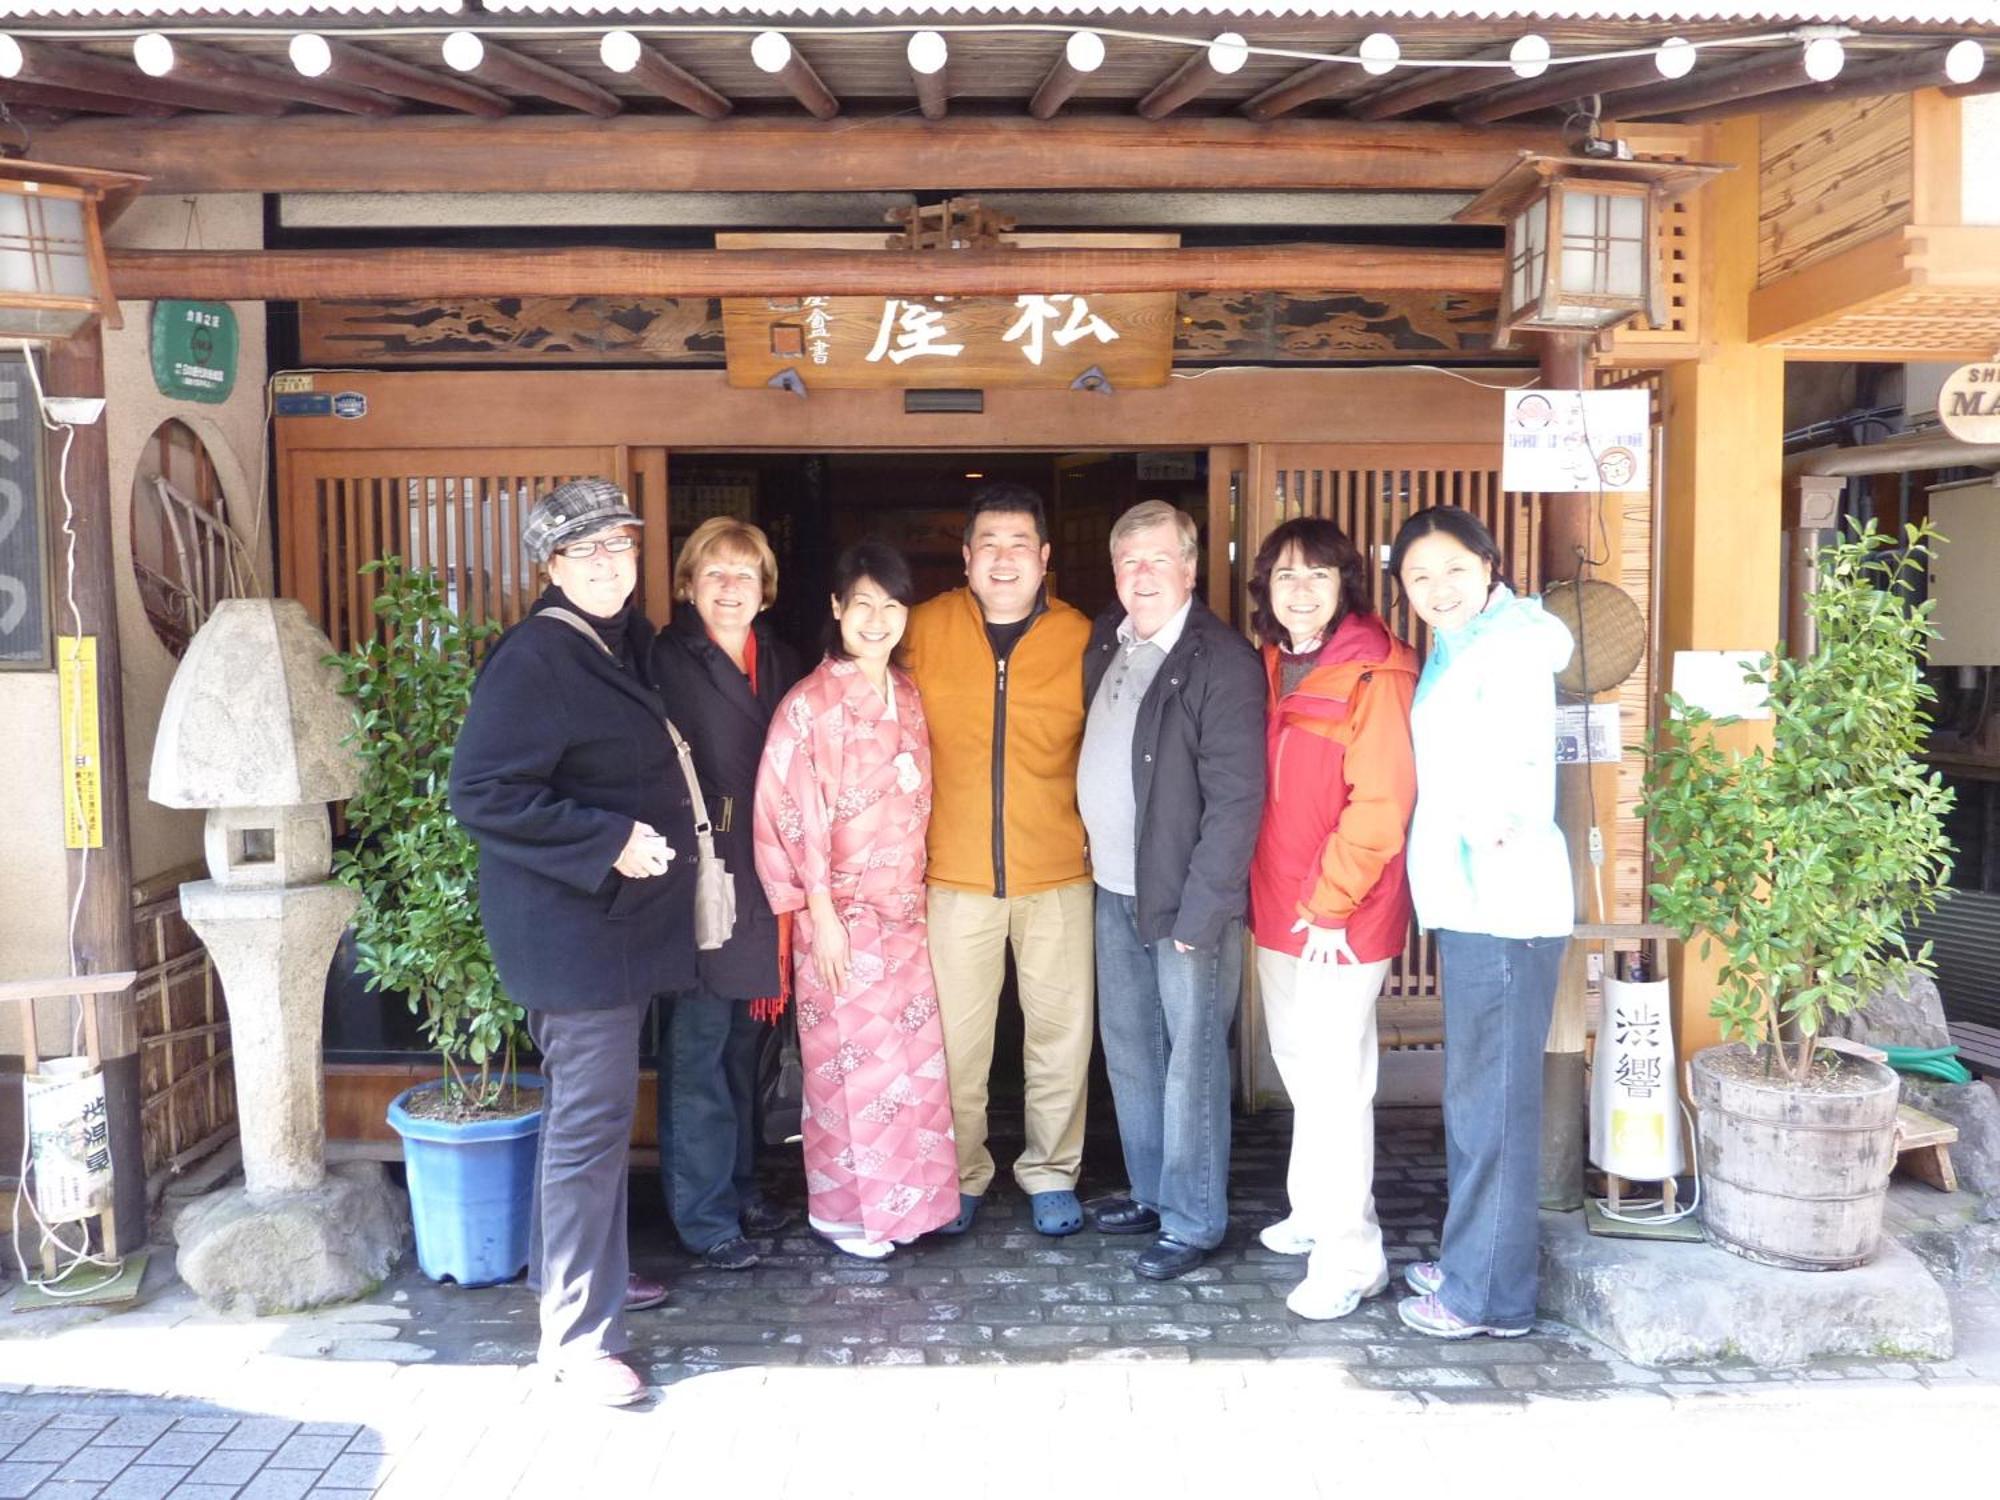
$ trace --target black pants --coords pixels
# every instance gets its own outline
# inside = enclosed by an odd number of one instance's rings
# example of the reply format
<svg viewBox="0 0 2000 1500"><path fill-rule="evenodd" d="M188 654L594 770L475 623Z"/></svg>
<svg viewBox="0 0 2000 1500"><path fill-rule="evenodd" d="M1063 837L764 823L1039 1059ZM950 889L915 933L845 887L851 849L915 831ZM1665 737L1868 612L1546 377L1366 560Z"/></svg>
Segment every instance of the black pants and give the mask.
<svg viewBox="0 0 2000 1500"><path fill-rule="evenodd" d="M755 1086L759 1046L766 1026L752 1016L750 1000L718 998L702 988L663 999L657 1064L660 1173L666 1202L681 1243L696 1255L741 1235L741 1210L755 1196Z"/></svg>
<svg viewBox="0 0 2000 1500"><path fill-rule="evenodd" d="M541 1362L575 1363L630 1348L622 1317L629 1266L627 1231L629 1143L637 1102L640 1031L645 1005L586 1011L529 1013L530 1033L542 1054L546 1090L537 1164L530 1259L540 1285Z"/></svg>

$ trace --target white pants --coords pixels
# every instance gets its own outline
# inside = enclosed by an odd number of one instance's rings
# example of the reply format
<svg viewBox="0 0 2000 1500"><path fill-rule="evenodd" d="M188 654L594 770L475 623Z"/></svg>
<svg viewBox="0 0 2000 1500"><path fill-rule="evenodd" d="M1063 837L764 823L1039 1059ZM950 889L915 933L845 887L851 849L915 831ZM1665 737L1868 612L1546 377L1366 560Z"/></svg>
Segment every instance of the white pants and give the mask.
<svg viewBox="0 0 2000 1500"><path fill-rule="evenodd" d="M1313 1243L1307 1278L1346 1290L1371 1288L1386 1272L1386 1260L1372 1192L1374 1164L1374 1101L1378 1069L1376 1002L1390 960L1356 965L1304 965L1300 959L1260 947L1255 951L1258 983L1275 1061L1295 1112L1287 1185L1292 1226Z"/></svg>

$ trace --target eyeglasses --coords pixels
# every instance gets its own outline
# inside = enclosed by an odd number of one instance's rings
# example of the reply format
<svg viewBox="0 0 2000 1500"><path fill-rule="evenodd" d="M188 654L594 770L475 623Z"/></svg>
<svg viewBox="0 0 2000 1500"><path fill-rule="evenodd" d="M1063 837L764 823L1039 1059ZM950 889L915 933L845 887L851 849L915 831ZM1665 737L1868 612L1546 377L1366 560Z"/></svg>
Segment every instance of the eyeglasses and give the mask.
<svg viewBox="0 0 2000 1500"><path fill-rule="evenodd" d="M638 544L637 539L629 535L621 535L599 540L587 540L560 546L556 549L558 555L566 559L580 561L589 559L597 555L600 550L608 555L622 555L635 549Z"/></svg>

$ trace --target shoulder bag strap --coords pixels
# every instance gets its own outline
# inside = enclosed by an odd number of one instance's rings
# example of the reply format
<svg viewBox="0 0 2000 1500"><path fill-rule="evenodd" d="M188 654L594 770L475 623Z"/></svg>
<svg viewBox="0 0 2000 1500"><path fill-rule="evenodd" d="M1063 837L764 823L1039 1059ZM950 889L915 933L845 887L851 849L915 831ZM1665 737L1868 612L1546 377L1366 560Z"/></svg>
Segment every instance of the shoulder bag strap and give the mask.
<svg viewBox="0 0 2000 1500"><path fill-rule="evenodd" d="M691 748L668 717L662 720L674 744L682 774L690 795L699 851L703 860L715 859L712 837L712 827L693 762ZM536 612L536 617L547 617L568 625L583 635L607 655L612 654L596 631L574 612L559 606L550 606Z"/></svg>

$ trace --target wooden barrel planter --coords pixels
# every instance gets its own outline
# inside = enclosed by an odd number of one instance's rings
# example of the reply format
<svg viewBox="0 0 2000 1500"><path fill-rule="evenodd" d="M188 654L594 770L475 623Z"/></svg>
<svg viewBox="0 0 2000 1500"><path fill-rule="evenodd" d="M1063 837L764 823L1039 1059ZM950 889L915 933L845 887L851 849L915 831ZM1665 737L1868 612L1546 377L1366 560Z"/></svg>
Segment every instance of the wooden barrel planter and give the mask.
<svg viewBox="0 0 2000 1500"><path fill-rule="evenodd" d="M1887 1189L1895 1157L1894 1136L1899 1094L1897 1076L1883 1064L1846 1055L1821 1086L1801 1088L1776 1075L1766 1077L1762 1058L1745 1044L1735 1043L1700 1051L1691 1062L1700 1156L1703 1226L1709 1240L1753 1261L1792 1269L1833 1270L1857 1267L1872 1258L1879 1242Z"/></svg>

